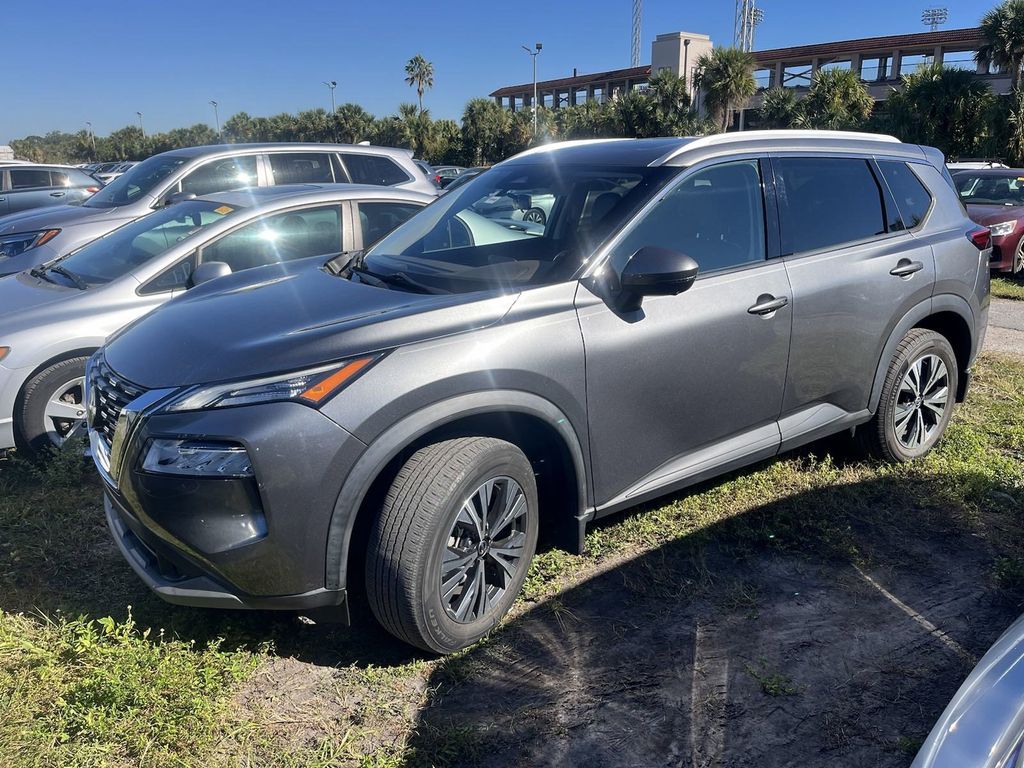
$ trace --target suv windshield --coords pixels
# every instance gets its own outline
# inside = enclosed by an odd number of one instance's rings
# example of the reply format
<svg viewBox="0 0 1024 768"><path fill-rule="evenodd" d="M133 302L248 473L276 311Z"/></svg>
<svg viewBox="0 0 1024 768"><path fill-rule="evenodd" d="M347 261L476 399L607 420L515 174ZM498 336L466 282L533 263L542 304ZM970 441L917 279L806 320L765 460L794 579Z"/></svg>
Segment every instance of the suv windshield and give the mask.
<svg viewBox="0 0 1024 768"><path fill-rule="evenodd" d="M981 173L959 173L955 175L955 185L962 202L969 204L1015 206L1024 205L1024 174L1013 172L1005 174Z"/></svg>
<svg viewBox="0 0 1024 768"><path fill-rule="evenodd" d="M432 291L465 292L498 287L516 289L568 280L601 243L624 223L679 168L559 166L540 160L535 164L518 163L492 169L434 203L371 248L357 265L378 278L394 278Z"/></svg>
<svg viewBox="0 0 1024 768"><path fill-rule="evenodd" d="M61 267L71 272L87 284L104 284L118 278L147 263L187 237L237 211L238 207L211 201L193 200L170 206L122 227L74 252L59 262Z"/></svg>
<svg viewBox="0 0 1024 768"><path fill-rule="evenodd" d="M151 192L158 183L175 172L187 162L190 158L175 156L157 155L135 165L93 195L83 204L87 207L98 208L109 208L132 203Z"/></svg>

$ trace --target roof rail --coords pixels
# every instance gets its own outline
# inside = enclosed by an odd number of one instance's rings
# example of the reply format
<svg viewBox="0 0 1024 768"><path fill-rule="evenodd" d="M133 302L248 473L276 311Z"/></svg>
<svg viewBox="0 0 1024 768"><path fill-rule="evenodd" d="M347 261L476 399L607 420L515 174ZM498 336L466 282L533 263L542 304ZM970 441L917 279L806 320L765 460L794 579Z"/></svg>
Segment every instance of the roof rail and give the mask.
<svg viewBox="0 0 1024 768"><path fill-rule="evenodd" d="M892 135L862 132L800 129L779 129L775 130L758 130L742 131L698 137L658 159L653 165L662 165L682 153L701 148L760 139L803 139L816 140L839 139L893 143L902 143L899 139Z"/></svg>
<svg viewBox="0 0 1024 768"><path fill-rule="evenodd" d="M613 142L627 141L630 139L609 137L609 138L580 139L563 141L554 141L529 148L513 156L517 158L548 152L557 149L562 149L567 147L580 146L591 144Z"/></svg>

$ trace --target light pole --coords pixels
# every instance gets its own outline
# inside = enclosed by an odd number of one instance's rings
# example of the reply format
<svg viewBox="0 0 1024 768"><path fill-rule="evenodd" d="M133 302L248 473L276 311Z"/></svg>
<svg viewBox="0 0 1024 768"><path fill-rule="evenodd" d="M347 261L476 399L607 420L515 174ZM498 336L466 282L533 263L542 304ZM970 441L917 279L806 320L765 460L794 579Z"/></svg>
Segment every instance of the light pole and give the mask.
<svg viewBox="0 0 1024 768"><path fill-rule="evenodd" d="M85 121L85 125L87 126L87 131L89 135L92 153L91 159L95 162L96 156L96 149L95 136L92 127L92 123L89 121Z"/></svg>
<svg viewBox="0 0 1024 768"><path fill-rule="evenodd" d="M544 46L539 42L535 44L535 49L530 49L527 45L520 46L532 57L533 69L533 100L532 104L533 116L533 131L535 136L537 133L538 113L537 96L538 98L537 87L537 57Z"/></svg>
<svg viewBox="0 0 1024 768"><path fill-rule="evenodd" d="M147 137L146 136L143 121L143 114L141 111L137 111L136 113L138 117L143 138Z"/></svg>
<svg viewBox="0 0 1024 768"><path fill-rule="evenodd" d="M335 90L337 86L337 82L333 80L331 81L323 81L323 84L329 88L331 97L331 114L334 115L336 111L335 96Z"/></svg>
<svg viewBox="0 0 1024 768"><path fill-rule="evenodd" d="M218 140L221 140L221 130L219 121L218 102L212 99L209 103L213 108L215 119L216 129Z"/></svg>

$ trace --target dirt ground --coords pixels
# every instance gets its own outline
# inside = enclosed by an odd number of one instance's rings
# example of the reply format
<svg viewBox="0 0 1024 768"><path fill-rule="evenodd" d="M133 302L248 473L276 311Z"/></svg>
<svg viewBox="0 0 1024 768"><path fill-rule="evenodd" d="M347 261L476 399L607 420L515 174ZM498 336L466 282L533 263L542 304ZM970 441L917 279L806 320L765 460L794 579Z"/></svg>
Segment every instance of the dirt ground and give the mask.
<svg viewBox="0 0 1024 768"><path fill-rule="evenodd" d="M987 585L995 554L975 535L947 530L939 514L910 508L905 518L867 524L854 536L868 547L863 565L838 557L765 548L742 553L717 543L698 553L683 545L669 545L611 569L517 619L502 642L473 652L473 676L465 683L446 684L421 718L431 728L472 727L481 737L464 765L621 766L846 766L905 767L967 672L1019 611ZM866 504L886 488L850 488ZM770 531L773 509L755 513Z"/></svg>

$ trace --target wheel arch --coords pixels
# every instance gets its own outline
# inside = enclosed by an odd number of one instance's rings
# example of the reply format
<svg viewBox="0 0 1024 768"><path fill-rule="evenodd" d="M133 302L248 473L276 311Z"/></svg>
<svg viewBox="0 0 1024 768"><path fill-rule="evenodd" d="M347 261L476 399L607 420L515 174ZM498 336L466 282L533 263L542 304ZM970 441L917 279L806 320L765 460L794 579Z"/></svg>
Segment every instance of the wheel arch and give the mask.
<svg viewBox="0 0 1024 768"><path fill-rule="evenodd" d="M64 361L79 357L89 357L99 349L99 345L92 347L86 347L63 351L52 356L33 368L23 379L19 387L15 402L19 405L23 402L26 387L35 377L48 368Z"/></svg>
<svg viewBox="0 0 1024 768"><path fill-rule="evenodd" d="M961 374L969 368L977 353L975 347L977 335L973 330L975 321L974 314L968 302L961 297L953 294L940 294L913 307L893 328L883 348L877 364L869 401L869 409L873 414L877 410L886 373L889 365L901 340L912 328L923 328L936 331L946 337L953 348ZM961 375L958 384L957 401L962 401L966 391L967 377Z"/></svg>
<svg viewBox="0 0 1024 768"><path fill-rule="evenodd" d="M361 569L352 567L362 558L350 558L349 553L369 529L376 507L401 464L416 450L427 444L452 437L471 435L495 437L509 441L522 449L538 474L538 491L541 502L541 537L554 535L560 544L575 551L579 546L580 520L584 518L587 495L586 468L583 446L569 420L557 406L545 399L527 392L506 390L488 390L459 396L433 404L409 415L389 428L372 441L346 477L333 509L327 537L325 583L328 589L351 587L350 579L358 581Z"/></svg>

